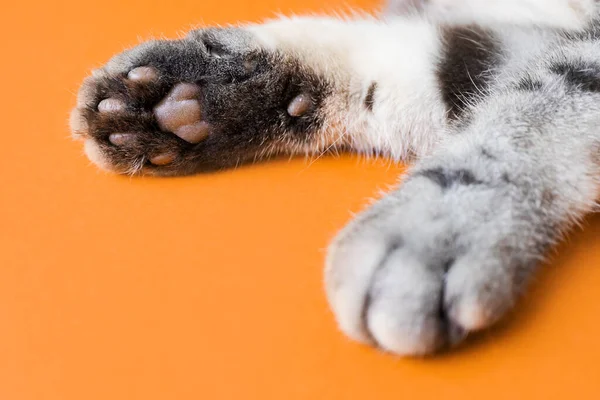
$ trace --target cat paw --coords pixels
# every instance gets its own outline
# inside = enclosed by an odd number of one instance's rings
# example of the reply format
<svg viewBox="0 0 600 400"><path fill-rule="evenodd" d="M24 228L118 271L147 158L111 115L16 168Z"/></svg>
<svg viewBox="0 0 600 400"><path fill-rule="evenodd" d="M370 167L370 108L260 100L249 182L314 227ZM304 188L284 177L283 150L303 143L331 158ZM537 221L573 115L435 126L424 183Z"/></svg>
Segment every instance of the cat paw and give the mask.
<svg viewBox="0 0 600 400"><path fill-rule="evenodd" d="M441 166L414 172L401 188L381 200L351 223L332 244L327 258L326 289L329 301L341 330L355 340L374 345L398 355L427 355L458 344L470 333L492 326L513 306L539 260L532 240L541 236L531 225L535 217L519 210L509 195L514 192L503 180L487 181L466 169L448 170Z"/></svg>
<svg viewBox="0 0 600 400"><path fill-rule="evenodd" d="M239 28L195 31L183 40L148 42L115 57L104 67L85 80L79 91L76 108L71 112L70 125L74 136L84 140L85 154L97 165L106 170L127 174L181 175L230 167L278 153L289 153L294 145L309 145L317 133L320 119L319 106L325 94L322 80L308 72L289 56L263 50L250 34Z"/></svg>

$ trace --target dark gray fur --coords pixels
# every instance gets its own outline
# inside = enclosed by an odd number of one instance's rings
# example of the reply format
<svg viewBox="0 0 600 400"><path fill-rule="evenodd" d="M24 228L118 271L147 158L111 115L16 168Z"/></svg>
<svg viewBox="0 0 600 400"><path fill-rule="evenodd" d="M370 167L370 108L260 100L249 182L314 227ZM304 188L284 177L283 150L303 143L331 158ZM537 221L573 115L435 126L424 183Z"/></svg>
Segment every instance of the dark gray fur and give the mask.
<svg viewBox="0 0 600 400"><path fill-rule="evenodd" d="M375 99L375 95L377 88L377 84L376 82L372 82L368 89L367 94L365 97L364 102L365 107L370 111L374 111L373 110Z"/></svg>
<svg viewBox="0 0 600 400"><path fill-rule="evenodd" d="M288 55L253 48L251 40L244 31L233 29L209 29L193 32L185 40L149 42L131 52L127 52L114 59L112 64L122 64L121 73L113 73L97 79L95 99L89 104L85 114L89 127L89 135L96 139L105 154L117 169L126 171L143 157L147 159L148 155L168 151L179 155L171 165L158 167L146 162L145 171L163 175L180 175L217 170L255 161L267 146L279 143L309 144L323 122L319 107L330 91L328 80L309 71ZM160 130L151 110L167 93L173 85L180 82L197 83L201 88L202 118L210 124L212 135L198 144L191 144L173 135L166 135ZM137 84L126 80L126 71L139 66L151 66L160 72L160 79L155 82ZM300 93L309 93L315 106L301 117L292 117L285 110L292 99ZM97 110L98 102L109 97L123 100L128 106L128 112L117 116L100 114ZM107 137L114 132L137 132L137 140L126 146L113 146Z"/></svg>
<svg viewBox="0 0 600 400"><path fill-rule="evenodd" d="M442 97L448 110L448 117L452 120L458 120L467 109L469 105L485 95L495 70L499 67L501 49L492 32L476 25L467 26L453 26L443 29L442 36L444 43L444 51L438 65L437 75L439 80Z"/></svg>

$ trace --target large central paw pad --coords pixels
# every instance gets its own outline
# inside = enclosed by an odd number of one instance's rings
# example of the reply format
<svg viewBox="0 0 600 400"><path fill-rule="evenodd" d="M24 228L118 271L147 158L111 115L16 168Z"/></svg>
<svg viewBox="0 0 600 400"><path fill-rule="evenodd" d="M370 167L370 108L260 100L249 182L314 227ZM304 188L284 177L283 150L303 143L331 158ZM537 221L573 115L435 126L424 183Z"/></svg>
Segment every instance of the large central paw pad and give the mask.
<svg viewBox="0 0 600 400"><path fill-rule="evenodd" d="M179 83L173 87L165 99L164 99L154 108L154 112L160 127L165 131L171 132L187 142L195 144L198 143L207 137L209 133L209 124L201 119L202 116L200 104L198 100L200 89L198 85L187 83Z"/></svg>

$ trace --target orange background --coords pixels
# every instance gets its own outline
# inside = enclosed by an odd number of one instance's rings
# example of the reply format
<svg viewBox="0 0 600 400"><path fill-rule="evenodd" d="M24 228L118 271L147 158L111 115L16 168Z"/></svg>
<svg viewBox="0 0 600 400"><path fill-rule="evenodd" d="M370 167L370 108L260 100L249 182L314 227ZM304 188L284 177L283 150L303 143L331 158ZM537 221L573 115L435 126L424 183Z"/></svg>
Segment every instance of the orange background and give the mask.
<svg viewBox="0 0 600 400"><path fill-rule="evenodd" d="M458 351L428 360L399 359L347 341L336 329L321 288L324 248L331 237L376 191L394 182L401 168L349 158L271 163L219 174L178 179L124 178L101 173L84 158L80 144L70 141L66 122L78 84L91 68L102 64L111 54L152 35L172 36L196 23L225 23L273 16L273 11L300 12L323 9L320 0L260 0L80 1L37 2L23 1L4 3L1 17L2 57L0 64L3 153L0 160L0 400L80 399L322 399L485 398L572 399L600 398L600 217L586 219L584 232L576 231L541 275L518 311L499 329L483 334ZM352 3L369 9L375 3L364 0ZM331 1L326 9L337 9L343 1Z"/></svg>

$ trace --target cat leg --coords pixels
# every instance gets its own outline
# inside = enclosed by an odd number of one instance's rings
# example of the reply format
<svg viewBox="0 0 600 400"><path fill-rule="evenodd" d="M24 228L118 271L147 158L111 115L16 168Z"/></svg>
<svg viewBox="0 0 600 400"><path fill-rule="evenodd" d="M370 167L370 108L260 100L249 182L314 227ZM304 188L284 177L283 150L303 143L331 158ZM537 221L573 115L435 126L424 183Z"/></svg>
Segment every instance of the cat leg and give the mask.
<svg viewBox="0 0 600 400"><path fill-rule="evenodd" d="M185 39L150 41L117 55L83 83L71 119L71 127L75 136L84 140L86 153L95 164L110 171L129 174L180 175L227 168L281 154L316 154L333 149L382 154L398 159L431 151L447 122L445 105L439 90L439 80L436 76L438 55L442 50L442 39L436 26L420 18L390 25L372 18L346 20L325 18L284 18L263 24L226 28L209 28L191 32Z"/></svg>
<svg viewBox="0 0 600 400"><path fill-rule="evenodd" d="M431 155L418 162L403 180L401 186L361 214L344 229L330 247L326 270L326 285L329 301L341 329L350 337L401 355L425 355L462 342L468 333L484 329L496 323L514 306L551 246L585 214L595 209L600 192L600 55L593 44L582 42L544 58L513 78L475 109L469 120Z"/></svg>

